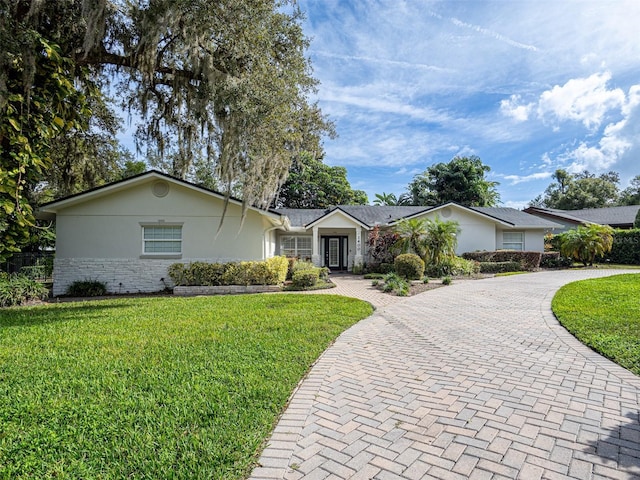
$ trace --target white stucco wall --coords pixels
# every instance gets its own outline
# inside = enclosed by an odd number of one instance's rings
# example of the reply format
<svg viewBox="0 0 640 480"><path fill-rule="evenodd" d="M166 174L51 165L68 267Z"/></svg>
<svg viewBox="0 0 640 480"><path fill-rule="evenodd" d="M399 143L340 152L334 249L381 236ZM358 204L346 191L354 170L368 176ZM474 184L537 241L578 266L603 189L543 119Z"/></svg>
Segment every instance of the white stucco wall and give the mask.
<svg viewBox="0 0 640 480"><path fill-rule="evenodd" d="M460 231L458 235L458 244L456 252L459 255L466 252L481 250L491 251L496 249L496 230L495 221L490 220L457 207L453 206L449 206L434 212L428 212L416 218L428 218L432 219L437 216L441 221L457 221L459 225Z"/></svg>
<svg viewBox="0 0 640 480"><path fill-rule="evenodd" d="M54 295L64 294L71 281L90 279L104 281L111 292L146 292L162 290L164 286L161 277L168 283L167 267L174 262L258 260L272 256L275 250L275 233L268 230L274 226L256 211L250 210L241 228L241 207L232 203L228 206L222 230L217 234L223 207L223 200L172 182L165 197L155 197L152 188L157 179L151 181L59 210L56 216L56 260L54 266ZM178 256L152 256L143 254L142 224L182 224L182 254Z"/></svg>

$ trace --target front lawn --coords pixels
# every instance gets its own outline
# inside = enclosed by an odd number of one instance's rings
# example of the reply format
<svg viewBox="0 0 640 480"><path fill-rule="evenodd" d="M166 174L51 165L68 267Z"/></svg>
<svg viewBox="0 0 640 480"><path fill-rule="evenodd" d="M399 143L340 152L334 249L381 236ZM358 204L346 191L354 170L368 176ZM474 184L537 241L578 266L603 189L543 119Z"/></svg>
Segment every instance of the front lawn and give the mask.
<svg viewBox="0 0 640 480"><path fill-rule="evenodd" d="M563 326L585 344L636 374L640 376L640 274L626 274L575 282L564 286L557 293L552 302L552 308L557 318Z"/></svg>
<svg viewBox="0 0 640 480"><path fill-rule="evenodd" d="M54 478L113 479L238 479L246 477L294 387L323 350L344 330L373 311L369 304L350 298L322 295L256 295L219 297L118 299L0 310L0 479Z"/></svg>

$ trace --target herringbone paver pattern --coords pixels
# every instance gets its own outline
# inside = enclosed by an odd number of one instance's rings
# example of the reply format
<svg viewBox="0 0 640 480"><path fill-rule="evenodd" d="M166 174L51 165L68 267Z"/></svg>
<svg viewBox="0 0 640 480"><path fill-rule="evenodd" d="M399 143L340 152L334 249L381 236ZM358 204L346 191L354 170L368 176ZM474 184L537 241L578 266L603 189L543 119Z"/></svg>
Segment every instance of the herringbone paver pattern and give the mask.
<svg viewBox="0 0 640 480"><path fill-rule="evenodd" d="M255 480L272 479L640 479L640 438L639 409L640 379L583 346L558 325L550 309L551 298L560 285L583 278L613 274L621 271L586 270L541 273L464 282L430 291L386 307L344 333L320 359L293 396L251 478Z"/></svg>

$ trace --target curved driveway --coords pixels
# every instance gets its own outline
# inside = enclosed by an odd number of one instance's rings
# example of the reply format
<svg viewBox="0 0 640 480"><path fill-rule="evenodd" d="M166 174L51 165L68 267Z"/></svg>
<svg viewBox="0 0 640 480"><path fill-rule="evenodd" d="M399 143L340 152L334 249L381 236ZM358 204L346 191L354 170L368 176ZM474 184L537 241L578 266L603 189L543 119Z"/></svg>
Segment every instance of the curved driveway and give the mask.
<svg viewBox="0 0 640 480"><path fill-rule="evenodd" d="M250 479L503 479L560 479L640 478L640 428L639 421L640 379L579 343L558 324L550 309L551 298L560 286L575 280L625 272L603 270L571 270L458 282L384 307L342 334L317 362L292 397Z"/></svg>

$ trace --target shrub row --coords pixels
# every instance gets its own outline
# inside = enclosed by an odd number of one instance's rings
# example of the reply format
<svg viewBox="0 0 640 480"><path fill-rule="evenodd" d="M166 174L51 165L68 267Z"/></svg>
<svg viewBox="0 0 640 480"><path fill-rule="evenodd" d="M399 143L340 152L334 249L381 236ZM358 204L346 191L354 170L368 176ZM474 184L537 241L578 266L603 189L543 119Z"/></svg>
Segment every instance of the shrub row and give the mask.
<svg viewBox="0 0 640 480"><path fill-rule="evenodd" d="M286 278L289 264L286 257L279 256L262 261L216 263L196 262L188 264L179 263L173 264L168 268L168 275L176 286L213 286L236 285L275 285L283 283Z"/></svg>
<svg viewBox="0 0 640 480"><path fill-rule="evenodd" d="M542 256L542 252L526 251L499 250L499 251L465 252L462 256L468 260L474 260L480 262L519 262L521 265L521 269L530 271L539 268Z"/></svg>
<svg viewBox="0 0 640 480"><path fill-rule="evenodd" d="M480 267L479 262L473 260L469 260L456 256L447 259L439 265L428 265L425 270L426 275L430 277L438 278L446 276L469 276L480 272Z"/></svg>
<svg viewBox="0 0 640 480"><path fill-rule="evenodd" d="M520 262L507 261L505 262L480 262L479 264L481 273L493 274L497 273L514 272L522 270Z"/></svg>
<svg viewBox="0 0 640 480"><path fill-rule="evenodd" d="M611 263L630 265L640 265L640 229L635 229L631 230L616 230L614 233L612 249L603 259L597 259L599 261L605 260Z"/></svg>
<svg viewBox="0 0 640 480"><path fill-rule="evenodd" d="M16 275L9 275L0 271L0 307L4 307L20 305L28 301L38 299L43 299L47 297L49 291L39 282L29 278L25 275L20 274Z"/></svg>
<svg viewBox="0 0 640 480"><path fill-rule="evenodd" d="M542 259L541 257L540 267L545 268L567 268L573 266L573 259L561 256L559 252L555 251L551 251L542 253Z"/></svg>

